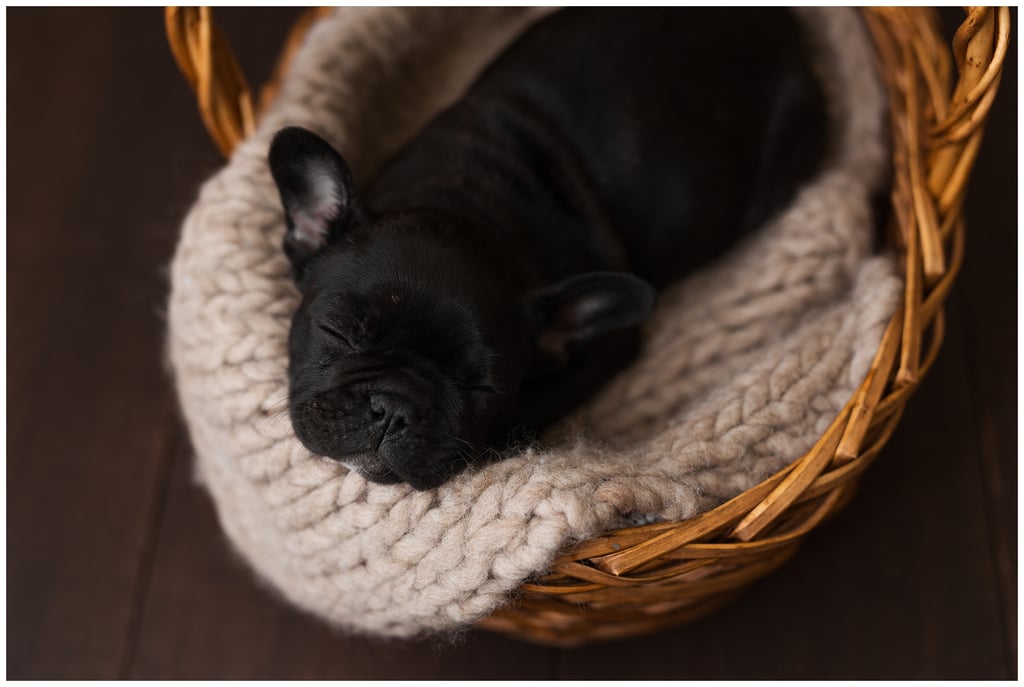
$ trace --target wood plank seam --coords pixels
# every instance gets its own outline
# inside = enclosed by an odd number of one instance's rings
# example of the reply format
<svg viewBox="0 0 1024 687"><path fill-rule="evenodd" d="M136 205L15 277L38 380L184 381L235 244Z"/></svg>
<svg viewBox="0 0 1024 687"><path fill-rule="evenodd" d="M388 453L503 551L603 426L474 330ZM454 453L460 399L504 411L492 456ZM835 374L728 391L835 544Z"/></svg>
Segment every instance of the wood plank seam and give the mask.
<svg viewBox="0 0 1024 687"><path fill-rule="evenodd" d="M154 494L147 513L144 540L135 581L130 592L130 613L125 631L124 650L116 679L127 680L131 678L138 652L141 630L145 612L145 604L159 547L160 537L166 513L171 483L171 475L178 446L183 441L181 424L176 407L169 403L163 424L165 435L157 459L159 463L152 489Z"/></svg>
<svg viewBox="0 0 1024 687"><path fill-rule="evenodd" d="M975 401L985 397L984 390L978 390L977 375L967 375L966 385L973 430L969 434L976 443L979 477L983 493L982 506L986 527L994 591L1000 610L997 616L1003 641L1003 650L1007 679L1017 679L1017 633L1013 615L1017 610L1015 600L1007 589L1012 589L1015 582L1012 571L1003 571L1008 565L1012 568L1011 558L1005 544L1009 537L996 510L999 498L993 487L993 480L999 480L998 457L994 456L983 435L983 404ZM970 370L971 361L980 359L973 337L968 335L974 328L964 327L958 333L962 340L963 359L958 363ZM958 293L962 313L970 313L971 309L965 304L966 294ZM1008 574L1010 579L1003 579Z"/></svg>

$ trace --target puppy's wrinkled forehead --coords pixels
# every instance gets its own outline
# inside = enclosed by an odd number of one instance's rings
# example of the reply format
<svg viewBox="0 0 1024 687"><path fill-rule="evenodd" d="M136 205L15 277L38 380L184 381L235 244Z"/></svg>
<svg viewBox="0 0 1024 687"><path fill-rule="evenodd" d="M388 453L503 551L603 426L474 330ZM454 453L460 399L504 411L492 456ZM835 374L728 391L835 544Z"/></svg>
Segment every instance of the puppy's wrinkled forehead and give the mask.
<svg viewBox="0 0 1024 687"><path fill-rule="evenodd" d="M453 326L470 325L508 319L517 293L507 287L495 272L496 262L480 245L476 236L451 224L432 220L430 216L419 215L408 217L391 217L362 222L343 240L324 249L314 260L309 269L306 290L352 296L352 306L373 320L409 320L427 326L430 321L438 323L443 333Z"/></svg>
<svg viewBox="0 0 1024 687"><path fill-rule="evenodd" d="M414 285L383 281L361 285L359 289L321 292L313 295L306 308L313 324L340 335L355 352L369 354L386 354L413 351L420 355L427 355L443 366L457 366L460 361L484 345L480 320L464 302L438 298Z"/></svg>

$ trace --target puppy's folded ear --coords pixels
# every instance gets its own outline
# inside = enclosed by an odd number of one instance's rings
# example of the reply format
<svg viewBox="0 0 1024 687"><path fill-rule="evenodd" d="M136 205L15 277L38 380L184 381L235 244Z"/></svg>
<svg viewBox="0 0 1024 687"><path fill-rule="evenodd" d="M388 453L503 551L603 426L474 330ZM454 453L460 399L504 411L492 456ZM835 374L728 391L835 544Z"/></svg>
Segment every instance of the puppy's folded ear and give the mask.
<svg viewBox="0 0 1024 687"><path fill-rule="evenodd" d="M606 333L639 325L649 317L655 306L656 292L650 284L630 274L613 272L595 272L575 276L533 292L528 296L527 307L534 324L540 358L539 367L549 370L564 365L578 347Z"/></svg>
<svg viewBox="0 0 1024 687"><path fill-rule="evenodd" d="M347 165L339 153L325 140L306 129L291 127L280 130L273 139L268 156L271 173L280 193L286 216L287 230L284 241L284 250L291 262L295 279L301 279L306 262L327 244L338 237L352 222L357 211L353 181Z"/></svg>

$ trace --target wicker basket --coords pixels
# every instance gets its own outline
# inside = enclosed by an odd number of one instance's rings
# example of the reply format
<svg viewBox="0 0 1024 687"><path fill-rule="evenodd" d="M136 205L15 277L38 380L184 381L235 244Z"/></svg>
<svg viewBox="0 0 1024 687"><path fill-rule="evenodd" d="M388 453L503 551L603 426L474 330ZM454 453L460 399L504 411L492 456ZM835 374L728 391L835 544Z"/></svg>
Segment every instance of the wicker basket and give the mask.
<svg viewBox="0 0 1024 687"><path fill-rule="evenodd" d="M565 552L545 575L522 585L514 602L481 621L480 626L538 643L570 647L594 640L639 635L700 617L732 598L747 585L782 565L795 551L803 536L849 500L860 476L892 434L909 397L936 357L945 331L942 304L960 267L964 248L963 202L966 184L982 138L985 119L995 97L1008 44L1010 14L1007 8L970 8L952 43L959 76L955 88L949 50L944 45L937 14L925 8L868 8L862 11L877 48L878 64L890 94L893 152L890 240L899 252L905 279L904 305L890 321L864 382L811 450L779 473L715 509L692 519L612 531ZM209 8L167 8L166 26L173 53L198 97L200 113L216 145L227 157L238 142L253 132L257 113L269 102L297 44L324 10L309 10L293 29L271 81L263 90L257 107L224 37L212 22Z"/></svg>

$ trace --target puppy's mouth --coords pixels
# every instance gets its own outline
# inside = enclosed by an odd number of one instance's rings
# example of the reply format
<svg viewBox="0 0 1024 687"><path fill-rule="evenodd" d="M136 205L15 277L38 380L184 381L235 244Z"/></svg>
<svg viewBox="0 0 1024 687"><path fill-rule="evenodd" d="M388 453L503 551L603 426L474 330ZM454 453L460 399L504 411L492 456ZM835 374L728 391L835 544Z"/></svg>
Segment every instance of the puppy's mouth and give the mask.
<svg viewBox="0 0 1024 687"><path fill-rule="evenodd" d="M341 463L351 470L359 474L369 481L377 484L388 485L402 483L407 483L414 489L421 491L433 489L447 481L451 474L444 471L433 474L423 475L411 474L403 476L381 463L378 457L372 454L360 454L343 458L326 457Z"/></svg>
<svg viewBox="0 0 1024 687"><path fill-rule="evenodd" d="M404 481L399 475L382 463L373 452L366 452L342 456L324 455L329 459L340 463L350 470L359 474L371 481L382 484L391 484Z"/></svg>
<svg viewBox="0 0 1024 687"><path fill-rule="evenodd" d="M350 467L368 480L375 483L384 485L400 483L406 481L395 472L387 468L377 471L372 471L367 469L349 465Z"/></svg>

